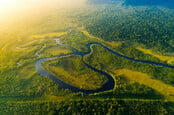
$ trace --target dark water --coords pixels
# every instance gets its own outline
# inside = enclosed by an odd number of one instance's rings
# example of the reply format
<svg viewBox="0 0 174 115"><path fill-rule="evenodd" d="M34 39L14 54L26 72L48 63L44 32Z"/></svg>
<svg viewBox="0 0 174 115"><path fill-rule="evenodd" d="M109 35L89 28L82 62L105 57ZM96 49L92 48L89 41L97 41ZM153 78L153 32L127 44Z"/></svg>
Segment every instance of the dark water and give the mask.
<svg viewBox="0 0 174 115"><path fill-rule="evenodd" d="M61 57L63 57L71 55L79 55L83 57L86 55L91 53L91 46L94 45L98 45L104 48L111 53L122 58L133 61L139 63L143 63L148 64L155 65L163 67L165 67L169 68L174 69L174 66L172 66L165 64L159 63L148 61L147 61L136 59L122 55L101 44L97 42L87 44L86 46L88 49L88 51L86 52L81 52L74 48L70 46L63 44L58 41L56 41L56 43L65 47L67 47L73 50L74 52L73 54L69 54L65 55L52 57L48 58L44 58L37 61L35 65L38 71L41 75L47 76L53 80L54 82L58 84L63 88L72 90L74 92L83 92L88 94L91 93L95 93L110 90L114 88L115 83L113 78L107 73L103 71L99 70L84 62L83 63L85 66L98 73L107 77L108 78L108 82L103 85L100 89L94 90L86 90L80 89L76 87L70 85L62 81L55 76L46 71L41 65L41 63L47 60L53 59Z"/></svg>
<svg viewBox="0 0 174 115"><path fill-rule="evenodd" d="M76 87L72 86L68 84L63 81L62 81L55 76L48 72L44 69L43 68L41 64L43 62L47 60L53 59L56 58L68 56L73 55L74 54L66 54L68 55L56 56L58 57L44 58L37 61L36 62L35 66L40 74L48 77L53 80L56 84L60 85L61 87L65 89L69 89L74 92L81 92L89 94L89 93L93 93L100 92L112 89L114 85L114 81L110 75L102 71L96 69L85 63L84 64L84 65L93 70L101 74L106 76L109 80L107 83L102 86L102 88L95 90L86 90L80 89Z"/></svg>
<svg viewBox="0 0 174 115"><path fill-rule="evenodd" d="M113 89L115 84L114 81L114 79L110 75L103 71L97 69L84 62L82 62L85 66L94 71L102 75L103 75L108 78L108 82L106 83L100 88L96 90L85 90L72 86L68 84L63 81L62 81L58 78L45 70L42 66L41 63L48 60L55 59L60 57L64 57L72 55L79 55L83 57L84 56L90 53L91 52L90 45L88 51L89 52L84 53L79 51L76 49L72 47L61 43L57 40L56 39L56 43L62 46L67 47L74 51L74 53L72 54L70 54L58 56L48 58L44 58L37 61L36 62L35 66L38 71L40 74L48 77L53 80L56 84L60 85L61 87L65 89L69 89L74 92L82 92L87 94L91 93L95 93L109 90Z"/></svg>
<svg viewBox="0 0 174 115"><path fill-rule="evenodd" d="M159 63L148 61L141 60L129 57L122 55L118 53L103 45L99 43L95 42L96 43L90 43L85 46L88 48L88 52L91 52L90 46L93 45L98 45L104 48L110 52L111 53L123 58L129 60L136 62L148 64L155 65L163 67L165 67L169 68L174 69L174 66L172 66L165 64Z"/></svg>

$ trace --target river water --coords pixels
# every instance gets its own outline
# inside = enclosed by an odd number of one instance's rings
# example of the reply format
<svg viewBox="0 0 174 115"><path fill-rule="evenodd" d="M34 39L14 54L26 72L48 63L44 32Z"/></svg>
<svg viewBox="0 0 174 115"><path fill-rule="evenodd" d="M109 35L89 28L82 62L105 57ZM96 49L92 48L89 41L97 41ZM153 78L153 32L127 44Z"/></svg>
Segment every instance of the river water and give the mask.
<svg viewBox="0 0 174 115"><path fill-rule="evenodd" d="M78 88L68 84L63 81L62 81L57 77L53 75L47 71L43 68L41 63L45 61L62 57L64 57L72 55L78 55L82 57L91 53L91 46L94 45L98 45L104 48L111 53L122 58L133 61L139 63L143 63L148 64L155 65L163 67L165 67L169 68L174 69L174 66L172 66L165 64L159 63L148 61L147 61L136 59L122 55L121 54L114 51L100 43L96 42L90 43L86 45L86 46L88 50L87 52L81 52L74 48L70 46L64 44L60 42L58 38L52 38L55 40L56 44L69 48L75 53L69 54L58 56L46 58L44 58L37 60L35 66L38 71L40 74L48 77L63 88L68 89L74 92L81 92L89 94L90 93L95 93L104 91L111 90L114 88L115 82L112 76L105 72L101 70L99 70L86 63L83 60L82 62L85 66L98 73L107 77L108 81L108 82L103 85L100 89L94 90L86 90Z"/></svg>

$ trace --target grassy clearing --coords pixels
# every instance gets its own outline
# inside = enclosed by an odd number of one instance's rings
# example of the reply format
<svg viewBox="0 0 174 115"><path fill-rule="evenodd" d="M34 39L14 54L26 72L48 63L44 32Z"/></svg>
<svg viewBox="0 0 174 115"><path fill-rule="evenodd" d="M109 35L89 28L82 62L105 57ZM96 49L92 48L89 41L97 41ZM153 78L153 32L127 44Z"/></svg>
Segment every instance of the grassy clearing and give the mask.
<svg viewBox="0 0 174 115"><path fill-rule="evenodd" d="M23 40L21 44L20 42L21 45L19 46L24 47L28 47L32 45L38 45L38 42L40 44L44 44L42 42L45 40L49 40L51 38L58 38L62 36L67 34L67 32L54 32L56 33L52 33L40 34L32 35L28 37L24 40Z"/></svg>
<svg viewBox="0 0 174 115"><path fill-rule="evenodd" d="M71 51L70 50L65 48L61 48L60 46L52 46L54 47L47 48L43 51L41 52L41 56L45 57L46 56L51 56L49 57L54 56L58 56L58 55L71 53Z"/></svg>
<svg viewBox="0 0 174 115"><path fill-rule="evenodd" d="M154 52L150 49L140 48L142 47L137 47L136 49L144 53L145 54L151 55L152 56L160 60L168 63L169 64L173 64L174 58L174 57L161 55Z"/></svg>
<svg viewBox="0 0 174 115"><path fill-rule="evenodd" d="M49 33L43 34L33 35L29 37L30 40L34 40L32 39L36 40L34 39L47 38L57 38L67 34L67 32L57 32L53 33Z"/></svg>
<svg viewBox="0 0 174 115"><path fill-rule="evenodd" d="M51 56L58 55L64 53L69 53L70 51L66 49L60 48L57 47L57 50L56 48L57 45L54 40L50 39L46 39L49 38L57 38L59 37L67 34L67 32L58 32L56 33L52 33L44 34L34 35L29 37L22 41L13 42L8 43L1 48L0 51L1 54L0 59L0 68L5 68L3 67L9 66L7 67L17 66L19 62L22 64L23 64L28 60L33 61L37 58L36 57L35 53L38 52L46 52L42 55L46 57ZM52 48L53 46L55 47L53 48Z"/></svg>
<svg viewBox="0 0 174 115"><path fill-rule="evenodd" d="M94 90L99 88L102 87L103 84L107 82L107 78L104 76L98 73L97 73L82 64L81 59L79 56L68 56L70 57L65 57L54 60L49 61L45 62L44 63L44 67L49 71L59 78L63 81L74 86L78 87L82 89Z"/></svg>
<svg viewBox="0 0 174 115"><path fill-rule="evenodd" d="M174 93L174 87L170 85L166 84L161 81L157 80L151 78L148 74L135 71L134 71L127 69L119 69L121 70L116 70L113 72L117 75L124 75L128 80L138 82L138 83L143 84L150 87L154 89L165 96L167 100L168 99L174 99L173 95Z"/></svg>
<svg viewBox="0 0 174 115"><path fill-rule="evenodd" d="M83 52L87 51L86 44L93 42L98 42L103 44L113 49L115 48L119 48L117 47L121 46L121 42L117 43L118 42L107 42L103 40L100 38L93 36L86 31L87 30L81 29L76 29L78 30L73 30L72 32L61 39L60 38L61 43L63 43L70 46L75 48L82 52Z"/></svg>
<svg viewBox="0 0 174 115"><path fill-rule="evenodd" d="M112 47L118 47L122 44L120 42L116 42L112 41L111 42L105 41L102 39L98 37L91 35L88 31L84 30L80 30L84 35L92 39L97 40L97 42L101 42L106 44L107 45L111 46Z"/></svg>

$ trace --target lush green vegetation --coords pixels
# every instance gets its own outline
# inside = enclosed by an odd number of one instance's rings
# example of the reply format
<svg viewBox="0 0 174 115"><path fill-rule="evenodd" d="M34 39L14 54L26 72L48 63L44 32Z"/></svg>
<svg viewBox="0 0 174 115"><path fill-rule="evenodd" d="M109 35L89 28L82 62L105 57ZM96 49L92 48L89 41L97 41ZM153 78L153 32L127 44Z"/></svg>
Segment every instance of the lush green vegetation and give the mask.
<svg viewBox="0 0 174 115"><path fill-rule="evenodd" d="M161 67L153 65L146 64L142 63L139 63L124 59L120 57L116 56L113 54L112 54L103 48L102 48L99 46L93 46L93 51L95 51L95 53L91 53L91 54L86 56L85 59L86 62L90 64L99 69L107 71L112 73L112 70L115 70L125 68L132 70L138 71L141 72L146 73L156 79L162 80L163 82L168 83L172 85L173 85L174 78L173 80L173 74L174 70L169 68Z"/></svg>
<svg viewBox="0 0 174 115"><path fill-rule="evenodd" d="M118 114L135 115L144 114L153 115L157 115L162 114L160 115L170 114L172 115L174 111L173 108L174 107L173 103L169 102L158 101L144 100L119 100L109 99L111 100L95 99L96 100L85 98L81 98L83 99L76 100L72 100L53 102L24 102L12 103L14 102L8 103L0 103L1 108L0 110L2 114L8 112L9 114L14 113L21 113L26 114L24 113L31 114L60 114L64 115L69 114L83 114L87 115L96 114Z"/></svg>
<svg viewBox="0 0 174 115"><path fill-rule="evenodd" d="M23 21L16 21L0 29L0 114L90 114L126 114L130 115L149 114L155 115L164 114L174 114L174 69L173 69L136 62L122 58L111 53L100 46L95 45L91 46L91 53L83 57L73 55L45 61L42 65L46 70L68 84L86 90L93 90L101 88L103 84L107 82L106 77L90 69L82 63L82 60L96 69L104 71L113 77L115 81L114 89L107 91L93 94L75 93L67 89L64 89L47 77L39 74L35 67L35 62L39 59L73 53L71 49L67 48L56 43L55 38L60 38L60 42L77 49L82 52L87 52L86 44L93 42L98 42L119 53L132 58L173 65L174 35L173 29L174 25L174 10L160 7L142 7L122 6L120 1L109 0L103 1L95 0L89 3L94 5L75 8L51 9L47 12L43 11L45 15L41 16L37 12L21 19L26 21L29 16L31 20L27 22Z"/></svg>
<svg viewBox="0 0 174 115"><path fill-rule="evenodd" d="M58 78L67 83L82 89L93 90L95 90L101 88L103 84L105 84L107 82L107 78L105 76L95 72L84 65L82 61L80 56L71 56L67 57L64 57L49 61L44 62L44 66L49 72L54 73L52 74L58 77Z"/></svg>
<svg viewBox="0 0 174 115"><path fill-rule="evenodd" d="M35 67L35 62L39 59L45 57L58 56L56 55L66 54L71 52L71 50L57 45L54 39L48 39L50 38L59 37L67 33L68 29L75 26L75 24L71 24L71 22L66 16L65 12L71 11L66 9L67 10L52 11L55 9L50 9L49 12L39 11L31 14L30 12L27 14L30 18L23 16L21 20L14 20L14 22L8 24L0 29L0 55L1 53L0 60L0 102L4 103L8 102L29 101L33 102L38 101L42 101L40 102L46 101L63 100L69 98L73 96L73 94L70 90L66 89L62 89L61 87L45 76L39 75ZM44 12L44 16L39 14ZM1 107L0 114L3 106L0 106ZM11 113L5 112L7 115ZM28 19L29 21L23 21ZM48 23L48 19L50 20ZM39 15L38 17L37 12ZM18 112L20 111L15 111Z"/></svg>
<svg viewBox="0 0 174 115"><path fill-rule="evenodd" d="M129 5L137 6L138 5L159 5L171 8L173 8L174 2L173 0L152 0L154 1L150 0L140 0L142 1L138 0L125 0L124 4Z"/></svg>
<svg viewBox="0 0 174 115"><path fill-rule="evenodd" d="M173 25L174 27L173 20L174 14L172 10L165 9L160 7L141 7L137 9L138 8L126 7L122 7L119 5L109 5L105 7L104 12L102 12L102 9L95 14L92 14L86 21L85 17L80 17L85 21L84 25L86 25L86 29L93 35L97 36L104 39L104 40L111 41L119 41L134 44L139 43L137 44L142 44L146 47L155 49L156 51L165 52L172 52L173 50L173 45L172 43L174 35L173 32Z"/></svg>
<svg viewBox="0 0 174 115"><path fill-rule="evenodd" d="M135 82L127 79L127 78L122 75L120 75L115 78L116 82L116 83L115 87L113 91L108 91L92 95L91 96L91 97L100 98L119 98L126 99L124 98L129 99L127 98L132 99L163 99L163 95L162 95L158 92L152 88L142 84L142 83Z"/></svg>

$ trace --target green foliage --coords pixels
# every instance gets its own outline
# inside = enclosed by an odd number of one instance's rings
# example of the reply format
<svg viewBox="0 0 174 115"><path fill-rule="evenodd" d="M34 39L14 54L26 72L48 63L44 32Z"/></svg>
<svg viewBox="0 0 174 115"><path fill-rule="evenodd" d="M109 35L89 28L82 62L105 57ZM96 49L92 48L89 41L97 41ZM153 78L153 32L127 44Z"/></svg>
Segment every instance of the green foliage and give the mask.
<svg viewBox="0 0 174 115"><path fill-rule="evenodd" d="M172 114L173 110L169 108L173 108L173 103L167 102L158 101L132 100L95 100L89 99L91 100L86 99L80 100L82 99L78 100L58 102L28 102L8 103L0 103L0 113L5 113L32 114L60 114L64 115L71 114L79 115L81 114L86 115L105 114L111 114L125 115L123 114L130 115L141 115L139 114L146 115L159 115L159 114L163 115L168 114Z"/></svg>
<svg viewBox="0 0 174 115"><path fill-rule="evenodd" d="M153 89L142 84L136 83L137 82L129 83L129 81L126 81L126 78L121 76L117 76L119 77L116 77L116 87L114 91L114 94L121 98L149 98L151 99L156 98L154 99L162 98L162 95Z"/></svg>
<svg viewBox="0 0 174 115"><path fill-rule="evenodd" d="M94 40L89 38L83 34L83 33L76 30L74 30L68 35L67 35L61 39L60 38L61 43L63 43L77 49L82 52L83 52L87 51L86 44L92 42L96 41Z"/></svg>
<svg viewBox="0 0 174 115"><path fill-rule="evenodd" d="M69 31L68 35L62 37L60 41L83 52L87 51L86 44L92 42L100 42L107 46L107 42L105 41L111 41L120 42L122 45L118 47L112 46L108 46L110 48L124 55L138 59L147 60L155 62L161 62L161 61L151 56L142 53L134 48L138 45L160 51L161 53L172 52L174 44L172 39L174 38L173 28L174 24L174 14L172 10L168 10L164 8L158 8L140 7L142 8L125 7L118 5L106 5L90 6L84 9L83 8L55 11L46 13L42 16L34 16L29 18L34 20L15 22L4 29L0 28L0 110L0 114L90 114L124 114L129 115L150 114L154 115L165 114L174 114L174 106L173 102L164 102L161 94L150 87L135 82L131 82L124 78L124 76L114 76L113 70L121 69L125 68L148 74L154 78L162 81L171 85L173 85L174 81L173 69L151 65L133 62L114 55L98 46L92 46L92 53L84 57L85 62L98 69L113 75L116 81L115 88L111 91L88 95L70 92L70 90L64 89L45 76L39 75L34 66L37 59L71 53L70 49L57 45L53 39L47 39L48 36L43 37L42 35L46 35L50 33L54 33L60 31ZM92 87L94 89L101 87L106 80L104 76L99 75L83 65L80 57L72 56L73 57L68 57L49 61L44 64L45 68L51 72L50 68L56 68L61 69L60 73L62 78L70 84L74 82L76 86L81 87L81 83L85 84L87 88ZM96 39L78 31L77 26L84 26L92 35L96 36ZM32 38L33 35L41 35L44 39L37 38ZM99 41L97 37L103 38L104 39ZM56 70L52 74L57 75ZM37 57L36 52L41 55Z"/></svg>
<svg viewBox="0 0 174 115"><path fill-rule="evenodd" d="M150 87L148 87L142 84L140 84L136 82L131 82L126 79L126 77L122 76L117 76L116 79L116 84L114 90L110 91L103 92L96 94L91 94L90 97L95 98L111 98L128 99L163 99L163 96L158 92Z"/></svg>
<svg viewBox="0 0 174 115"><path fill-rule="evenodd" d="M101 9L97 12L99 13L92 14L87 18L89 19L83 19L87 17L81 17L84 22L83 24L86 25L86 28L92 35L97 36L104 39L104 40L111 41L125 41L127 42L144 44L147 47L156 49L156 50L165 52L166 51L171 52L173 51L173 47L169 44L169 41L174 38L173 29L174 24L173 21L174 14L172 10L168 10L163 8L140 7L140 8L125 7L117 5L108 5L104 8L100 7Z"/></svg>
<svg viewBox="0 0 174 115"><path fill-rule="evenodd" d="M90 69L84 65L80 56L76 56L72 55L72 56L58 58L53 60L51 60L44 62L43 67L51 73L66 83L67 83L80 88L82 89L89 90L93 90L101 88L103 84L104 84L107 82L107 78L105 76Z"/></svg>
<svg viewBox="0 0 174 115"><path fill-rule="evenodd" d="M21 68L15 68L17 69L12 69L5 71L0 74L0 85L1 83L0 92L0 101L11 100L36 100L43 97L44 96L46 96L45 98L50 98L46 95L62 96L69 95L71 92L64 89L63 89L48 78L47 77L38 75L36 71L34 70L33 74L32 72L31 74L28 67L28 71L29 75L27 77L26 75L28 74L22 73L20 72ZM26 73L28 72L26 71L25 71Z"/></svg>
<svg viewBox="0 0 174 115"><path fill-rule="evenodd" d="M154 78L160 80L164 82L172 85L174 83L174 79L173 74L174 70L170 68L162 67L157 66L148 64L134 62L130 60L125 59L118 56L116 56L113 54L112 54L103 48L102 48L99 46L93 46L93 51L96 51L88 55L84 58L86 62L90 64L99 69L107 71L112 73L112 70L115 70L124 68L128 68L128 69L137 71L149 74L150 75ZM141 56L141 54L140 52L134 52L130 53L136 57L133 57L139 59L139 56ZM151 58L147 56L144 57L150 60L157 60L152 58ZM140 53L140 55L135 55L133 54L138 54ZM129 55L129 50L128 53Z"/></svg>

